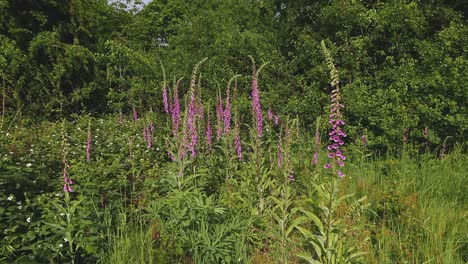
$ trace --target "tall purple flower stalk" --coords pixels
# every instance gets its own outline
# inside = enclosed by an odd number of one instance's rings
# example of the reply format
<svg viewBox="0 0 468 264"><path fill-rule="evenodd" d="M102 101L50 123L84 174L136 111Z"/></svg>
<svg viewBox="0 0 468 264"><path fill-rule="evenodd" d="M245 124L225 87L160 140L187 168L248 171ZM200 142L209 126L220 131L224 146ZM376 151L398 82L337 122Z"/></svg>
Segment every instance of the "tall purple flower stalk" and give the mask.
<svg viewBox="0 0 468 264"><path fill-rule="evenodd" d="M256 125L257 127L257 137L260 138L262 137L263 129L263 118L261 109L260 98L260 92L258 87L257 76L255 65L253 65L252 82L251 86L252 90L251 94L252 98L252 107Z"/></svg>
<svg viewBox="0 0 468 264"><path fill-rule="evenodd" d="M180 102L178 92L178 86L181 79L180 78L174 86L173 97L173 101L171 110L172 128L173 135L176 136L178 131L181 120L180 115Z"/></svg>
<svg viewBox="0 0 468 264"><path fill-rule="evenodd" d="M210 151L212 148L212 132L210 116L208 113L207 122L205 135L206 137L207 145Z"/></svg>
<svg viewBox="0 0 468 264"><path fill-rule="evenodd" d="M273 120L273 113L270 107L267 111L267 116L269 120Z"/></svg>
<svg viewBox="0 0 468 264"><path fill-rule="evenodd" d="M197 103L196 85L196 81L197 71L200 66L206 59L206 58L201 61L195 65L192 74L192 78L190 84L190 99L188 108L187 125L188 130L186 132L188 133L183 136L187 139L186 144L186 149L191 151L191 156L194 157L197 155L195 149L198 143L197 119L200 110L199 105L202 103ZM199 88L201 94L201 83L199 79ZM200 93L199 97L202 98Z"/></svg>
<svg viewBox="0 0 468 264"><path fill-rule="evenodd" d="M163 88L163 92L162 90L163 94L162 95L163 99L164 111L167 113L169 113L169 109L168 96L168 91L166 83L166 81L164 81Z"/></svg>
<svg viewBox="0 0 468 264"><path fill-rule="evenodd" d="M367 146L368 142L367 141L367 136L366 135L362 135L360 138L361 142L363 146Z"/></svg>
<svg viewBox="0 0 468 264"><path fill-rule="evenodd" d="M187 136L191 139L190 140L187 144L187 149L191 151L191 156L194 157L196 156L195 147L197 145L198 141L198 136L196 126L196 119L198 114L196 101L195 92L196 91L192 90L190 99L189 106L187 121L188 132Z"/></svg>
<svg viewBox="0 0 468 264"><path fill-rule="evenodd" d="M228 85L227 92L225 106L223 114L224 134L226 134L230 132L231 128L231 113L230 94L230 89Z"/></svg>
<svg viewBox="0 0 468 264"><path fill-rule="evenodd" d="M279 123L279 116L280 115L276 114L274 116L274 124L277 126Z"/></svg>
<svg viewBox="0 0 468 264"><path fill-rule="evenodd" d="M344 109L344 105L340 103L341 96L339 86L339 81L338 72L335 67L332 60L331 55L329 51L326 47L324 42L322 41L322 46L327 62L327 64L330 70L331 80L331 84L334 89L332 90L331 99L329 120L329 124L332 126L328 135L330 136L329 139L333 142L327 146L328 152L328 156L331 160L331 162L324 165L324 169L328 169L333 166L333 168L336 172L339 177L344 177L343 172L336 167L344 167L344 160L346 160L346 156L343 155L340 147L344 145L343 137L344 138L348 135L342 130L342 126L346 124L342 119L342 110Z"/></svg>
<svg viewBox="0 0 468 264"><path fill-rule="evenodd" d="M218 142L221 137L223 129L222 129L224 113L223 106L222 98L221 95L218 95L218 98L216 107L217 125L217 141L218 139Z"/></svg>
<svg viewBox="0 0 468 264"><path fill-rule="evenodd" d="M328 158L332 159L331 163L324 164L324 168L327 169L331 167L333 162L340 167L344 167L344 160L346 160L346 156L343 155L340 148L344 143L343 138L347 136L345 132L342 130L342 126L346 124L342 119L341 109L342 110L344 109L344 105L340 103L341 97L340 92L338 84L332 92L331 99L332 103L329 118L329 123L332 127L329 133L330 138L329 139L333 142L327 147L328 151ZM338 176L343 178L344 174L340 170L336 170Z"/></svg>
<svg viewBox="0 0 468 264"><path fill-rule="evenodd" d="M86 147L86 156L88 162L90 160L91 152L92 137L91 133L91 129L89 126L88 131Z"/></svg>
<svg viewBox="0 0 468 264"><path fill-rule="evenodd" d="M135 123L138 119L138 114L135 108L133 110L133 119Z"/></svg>
<svg viewBox="0 0 468 264"><path fill-rule="evenodd" d="M63 190L65 192L73 192L73 190L71 186L73 183L73 181L68 177L67 168L71 167L69 166L71 165L67 164L66 160L64 160L63 179L64 183Z"/></svg>

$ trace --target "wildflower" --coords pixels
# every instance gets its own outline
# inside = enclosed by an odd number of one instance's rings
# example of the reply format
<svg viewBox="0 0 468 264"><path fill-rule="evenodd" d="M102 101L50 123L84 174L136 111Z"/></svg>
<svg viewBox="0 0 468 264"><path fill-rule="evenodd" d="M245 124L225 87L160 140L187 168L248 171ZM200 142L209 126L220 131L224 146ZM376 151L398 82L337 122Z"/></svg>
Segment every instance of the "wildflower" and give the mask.
<svg viewBox="0 0 468 264"><path fill-rule="evenodd" d="M329 133L329 140L333 142L327 146L329 152L327 156L333 161L324 165L324 169L328 169L335 165L340 167L344 167L344 162L343 162L346 158L341 152L340 148L344 143L343 139L347 136L345 132L340 127L346 124L342 119L342 115L341 111L344 109L344 105L340 103L341 96L340 92L339 85L338 73L331 59L329 52L326 47L323 41L322 43L322 47L324 51L331 74L332 81L331 83L333 88L332 93L330 97L331 101L330 108L329 120L328 124L332 125L331 129ZM340 170L336 170L336 172L339 177L343 177L344 175Z"/></svg>
<svg viewBox="0 0 468 264"><path fill-rule="evenodd" d="M71 167L70 166L69 163L68 165L64 159L63 179L64 183L63 190L65 192L73 192L73 190L71 186L69 186L73 184L73 181L68 177L67 168Z"/></svg>
<svg viewBox="0 0 468 264"><path fill-rule="evenodd" d="M407 135L408 129L406 128L403 129L402 140L404 144L407 142Z"/></svg>
<svg viewBox="0 0 468 264"><path fill-rule="evenodd" d="M10 196L7 197L8 202L9 201L11 201L15 198L14 197L11 193Z"/></svg>
<svg viewBox="0 0 468 264"><path fill-rule="evenodd" d="M28 168L32 166L32 164L31 163L27 163L26 166L27 168L28 166Z"/></svg>
<svg viewBox="0 0 468 264"><path fill-rule="evenodd" d="M29 223L31 222L31 217L29 217L25 220Z"/></svg>
<svg viewBox="0 0 468 264"><path fill-rule="evenodd" d="M222 130L222 126L223 122L222 122L224 115L222 97L221 99L221 95L218 95L218 100L216 108L217 122L217 140L219 141L220 137L221 139Z"/></svg>
<svg viewBox="0 0 468 264"><path fill-rule="evenodd" d="M135 109L134 107L133 112L133 119L135 123L138 119L138 114L136 110Z"/></svg>
<svg viewBox="0 0 468 264"><path fill-rule="evenodd" d="M274 124L277 125L279 124L279 115L277 114L275 115L274 116Z"/></svg>
<svg viewBox="0 0 468 264"><path fill-rule="evenodd" d="M207 144L209 149L211 150L212 146L212 131L210 119L210 115L208 115L207 125L206 130L206 134L205 132Z"/></svg>
<svg viewBox="0 0 468 264"><path fill-rule="evenodd" d="M262 125L263 120L260 101L260 92L258 87L257 76L255 65L253 65L252 82L251 86L252 88L251 97L252 95L252 107L255 121L257 128L257 134L258 138L262 138L263 127L263 123Z"/></svg>
<svg viewBox="0 0 468 264"><path fill-rule="evenodd" d="M273 113L270 107L267 111L267 116L269 120L272 120L273 118Z"/></svg>
<svg viewBox="0 0 468 264"><path fill-rule="evenodd" d="M295 180L294 173L294 171L290 170L289 172L288 179L292 182L296 181Z"/></svg>
<svg viewBox="0 0 468 264"><path fill-rule="evenodd" d="M230 132L231 124L231 114L230 95L230 91L229 86L228 86L225 104L225 108L223 114L224 134L228 133Z"/></svg>
<svg viewBox="0 0 468 264"><path fill-rule="evenodd" d="M171 113L171 117L173 130L172 131L174 136L176 136L179 128L180 122L180 104L178 92L178 88L179 82L183 79L179 79L176 83L174 87L173 96L173 101L172 106L170 111Z"/></svg>
<svg viewBox="0 0 468 264"><path fill-rule="evenodd" d="M169 113L168 96L168 93L167 88L166 81L164 81L163 88L163 95L162 93L163 99L164 111L167 113Z"/></svg>
<svg viewBox="0 0 468 264"><path fill-rule="evenodd" d="M367 146L367 139L366 135L362 135L360 138L361 142L363 146Z"/></svg>

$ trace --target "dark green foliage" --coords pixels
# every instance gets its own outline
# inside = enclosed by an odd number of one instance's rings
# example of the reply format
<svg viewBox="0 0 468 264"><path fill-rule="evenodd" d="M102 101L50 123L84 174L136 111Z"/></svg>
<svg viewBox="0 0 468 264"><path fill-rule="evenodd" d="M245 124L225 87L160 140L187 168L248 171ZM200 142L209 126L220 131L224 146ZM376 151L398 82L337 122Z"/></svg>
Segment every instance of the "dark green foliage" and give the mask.
<svg viewBox="0 0 468 264"><path fill-rule="evenodd" d="M249 54L260 62L269 61L260 84L263 106L281 114L299 115L305 124L310 124L322 113L327 101L326 70L320 50L320 40L327 39L333 56L342 75L343 100L348 106L346 112L348 123L352 126L350 136L358 138L365 132L376 149L388 144L400 144L404 128L409 129L409 136L423 145L426 140L421 132L426 127L431 131L428 146L433 147L445 141L450 145L466 137L467 123L467 88L467 26L463 11L463 4L443 1L288 1L214 1L192 2L174 0L162 1L156 0L138 9L138 1L129 1L127 5L116 3L110 5L105 1L12 1L2 0L0 6L0 20L2 79L6 90L6 116L13 116L18 112L35 117L58 117L78 113L128 112L134 109L161 112L162 62L168 74L168 80L189 76L192 66L202 58L209 57L205 65L204 84L204 98L214 98L217 91L235 73L244 75L239 80L239 99L249 97L250 69Z"/></svg>

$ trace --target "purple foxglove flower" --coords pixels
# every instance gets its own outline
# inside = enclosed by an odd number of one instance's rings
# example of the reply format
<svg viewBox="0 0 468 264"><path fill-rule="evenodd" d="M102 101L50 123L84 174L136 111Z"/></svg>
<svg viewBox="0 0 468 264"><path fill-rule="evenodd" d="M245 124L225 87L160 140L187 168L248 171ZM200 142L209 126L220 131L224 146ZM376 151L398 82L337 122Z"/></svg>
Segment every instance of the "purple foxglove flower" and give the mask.
<svg viewBox="0 0 468 264"><path fill-rule="evenodd" d="M168 94L166 82L164 82L163 87L163 92L162 90L163 94L162 95L163 99L164 111L167 113L169 113L168 95Z"/></svg>
<svg viewBox="0 0 468 264"><path fill-rule="evenodd" d="M335 153L331 152L329 153L328 153L327 157L330 158L331 158L335 157Z"/></svg>
<svg viewBox="0 0 468 264"><path fill-rule="evenodd" d="M405 143L407 142L407 132L408 132L407 128L404 128L402 136L402 140L404 144Z"/></svg>
<svg viewBox="0 0 468 264"><path fill-rule="evenodd" d="M331 163L328 163L324 165L325 170L326 169L329 169L331 167Z"/></svg>
<svg viewBox="0 0 468 264"><path fill-rule="evenodd" d="M133 113L133 117L135 123L138 119L138 114L136 110L134 108Z"/></svg>
<svg viewBox="0 0 468 264"><path fill-rule="evenodd" d="M366 135L363 135L360 137L361 141L361 142L363 146L367 146L367 140Z"/></svg>
<svg viewBox="0 0 468 264"><path fill-rule="evenodd" d="M185 135L189 137L190 137L191 141L189 142L187 147L191 152L192 157L195 157L196 153L195 152L195 146L196 146L198 142L198 138L196 126L197 109L196 106L196 99L194 90L192 90L191 93L191 99L190 99L188 115L187 119L188 135Z"/></svg>
<svg viewBox="0 0 468 264"><path fill-rule="evenodd" d="M273 113L270 107L267 112L268 119L271 120L273 119Z"/></svg>
<svg viewBox="0 0 468 264"><path fill-rule="evenodd" d="M176 136L178 131L181 120L180 117L180 104L178 92L178 81L177 84L174 86L173 103L171 111L172 127L173 128L172 131L174 136Z"/></svg>
<svg viewBox="0 0 468 264"><path fill-rule="evenodd" d="M172 161L175 161L175 157L172 152L168 151L168 155Z"/></svg>
<svg viewBox="0 0 468 264"><path fill-rule="evenodd" d="M147 130L147 147L148 149L152 148L152 135L149 127Z"/></svg>
<svg viewBox="0 0 468 264"><path fill-rule="evenodd" d="M210 119L209 114L208 117L206 131L206 139L208 147L211 151L212 148L212 131Z"/></svg>
<svg viewBox="0 0 468 264"><path fill-rule="evenodd" d="M228 88L227 93L225 107L223 115L224 127L224 134L226 134L230 132L231 126L231 113L230 96L230 92Z"/></svg>
<svg viewBox="0 0 468 264"><path fill-rule="evenodd" d="M275 125L278 125L279 123L279 115L275 115L274 117L274 121Z"/></svg>
<svg viewBox="0 0 468 264"><path fill-rule="evenodd" d="M344 176L344 172L343 174L340 170L337 170L337 175L341 178L345 177Z"/></svg>
<svg viewBox="0 0 468 264"><path fill-rule="evenodd" d="M260 92L258 87L256 70L254 68L252 76L252 82L251 86L252 90L251 94L252 98L252 107L256 125L257 127L257 137L260 138L262 137L263 129L263 118L261 109L260 98Z"/></svg>
<svg viewBox="0 0 468 264"><path fill-rule="evenodd" d="M217 117L217 140L219 141L220 137L221 139L222 131L222 122L224 114L222 113L224 113L223 109L223 105L221 97L219 96L217 105L216 109L218 110L216 111Z"/></svg>
<svg viewBox="0 0 468 264"><path fill-rule="evenodd" d="M296 181L295 180L294 173L294 171L290 170L289 172L288 179L292 182Z"/></svg>

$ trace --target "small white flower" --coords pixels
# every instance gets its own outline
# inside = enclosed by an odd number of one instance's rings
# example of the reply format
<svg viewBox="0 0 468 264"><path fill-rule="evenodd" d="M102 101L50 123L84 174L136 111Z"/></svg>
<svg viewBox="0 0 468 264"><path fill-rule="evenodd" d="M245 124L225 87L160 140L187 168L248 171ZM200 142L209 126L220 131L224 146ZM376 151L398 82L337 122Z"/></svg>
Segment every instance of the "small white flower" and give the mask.
<svg viewBox="0 0 468 264"><path fill-rule="evenodd" d="M66 238L63 239L65 240L63 241L68 242L68 239Z"/></svg>
<svg viewBox="0 0 468 264"><path fill-rule="evenodd" d="M28 166L28 168L32 166L32 164L31 163L27 163L26 166L27 168Z"/></svg>
<svg viewBox="0 0 468 264"><path fill-rule="evenodd" d="M19 208L17 209L20 209L21 211L22 207L21 205L17 207Z"/></svg>
<svg viewBox="0 0 468 264"><path fill-rule="evenodd" d="M64 213L60 213L60 216L64 216L65 214Z"/></svg>
<svg viewBox="0 0 468 264"><path fill-rule="evenodd" d="M8 201L12 201L14 198L14 197L11 193L10 195L7 199Z"/></svg>
<svg viewBox="0 0 468 264"><path fill-rule="evenodd" d="M31 217L29 217L25 220L29 223L31 222Z"/></svg>
<svg viewBox="0 0 468 264"><path fill-rule="evenodd" d="M63 244L59 244L59 247L63 247Z"/></svg>
<svg viewBox="0 0 468 264"><path fill-rule="evenodd" d="M161 149L157 148L155 149L158 151Z"/></svg>

